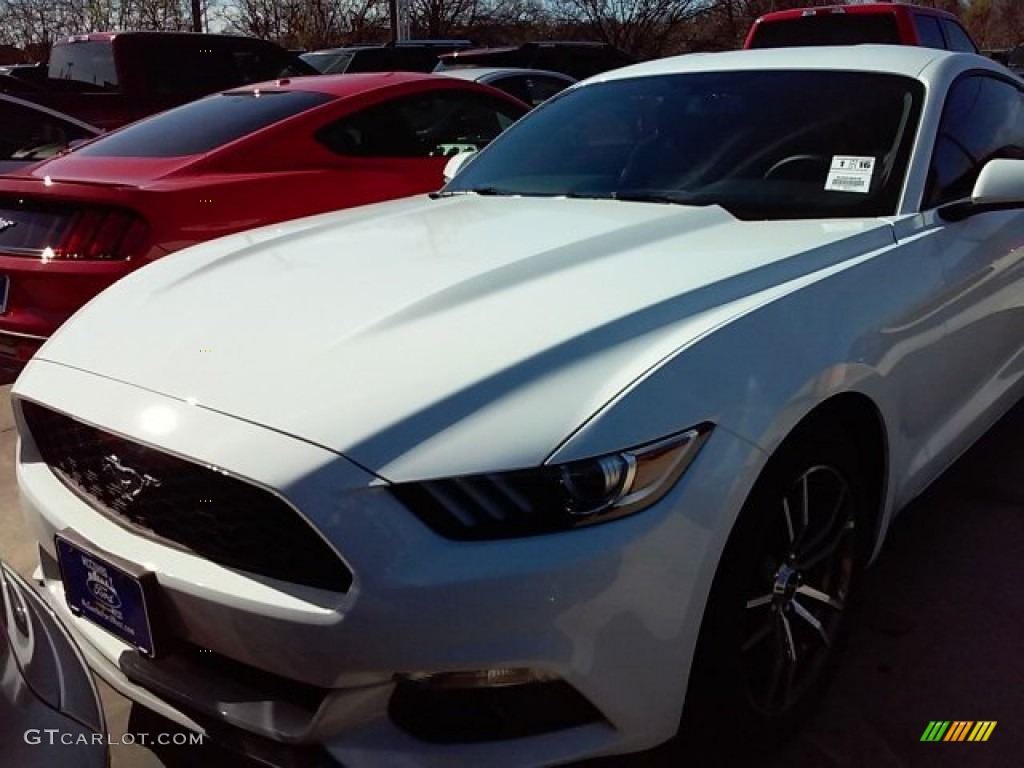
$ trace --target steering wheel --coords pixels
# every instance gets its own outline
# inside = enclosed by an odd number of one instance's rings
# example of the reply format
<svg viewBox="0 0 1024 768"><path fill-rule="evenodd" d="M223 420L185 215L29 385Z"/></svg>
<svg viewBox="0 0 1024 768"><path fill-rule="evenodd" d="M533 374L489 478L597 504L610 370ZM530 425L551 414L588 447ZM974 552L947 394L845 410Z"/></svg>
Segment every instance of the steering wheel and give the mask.
<svg viewBox="0 0 1024 768"><path fill-rule="evenodd" d="M788 156L781 159L768 168L763 175L764 180L779 178L804 181L817 180L819 175L824 175L830 166L830 159L825 155L809 153L802 153Z"/></svg>

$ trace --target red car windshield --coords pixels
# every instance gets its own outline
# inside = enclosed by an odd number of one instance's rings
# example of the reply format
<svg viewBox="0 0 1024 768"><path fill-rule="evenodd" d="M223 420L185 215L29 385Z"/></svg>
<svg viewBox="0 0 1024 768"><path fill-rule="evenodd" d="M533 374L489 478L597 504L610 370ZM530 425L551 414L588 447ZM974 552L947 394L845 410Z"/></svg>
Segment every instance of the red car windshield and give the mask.
<svg viewBox="0 0 1024 768"><path fill-rule="evenodd" d="M129 126L89 144L76 151L82 155L105 157L172 157L202 154L274 123L325 103L335 98L328 94L303 91L256 91L250 90L217 94L162 113Z"/></svg>

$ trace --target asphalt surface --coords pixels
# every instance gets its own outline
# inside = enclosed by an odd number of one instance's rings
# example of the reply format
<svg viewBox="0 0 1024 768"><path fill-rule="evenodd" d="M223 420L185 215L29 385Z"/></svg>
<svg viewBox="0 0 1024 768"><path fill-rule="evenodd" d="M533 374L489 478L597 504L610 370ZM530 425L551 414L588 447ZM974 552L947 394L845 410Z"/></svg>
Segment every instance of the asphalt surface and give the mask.
<svg viewBox="0 0 1024 768"><path fill-rule="evenodd" d="M816 715L786 749L753 762L767 768L1012 768L1024 765L1024 559L1024 405L1019 405L897 520L881 557L866 574L861 604L853 619L853 631L838 676ZM156 733L169 724L143 720L122 697L103 686L103 698L112 741L112 768L145 768L216 765L220 768L248 768L252 765L210 746L183 746L157 753L139 745L121 744L123 734ZM13 466L15 436L6 387L0 387L0 556L26 576L35 566L35 544L28 539L17 505ZM987 742L921 742L925 729L933 721L997 721ZM633 757L602 760L599 765L614 768L684 768L703 765L668 756L664 749ZM54 751L47 764L61 765L60 746L39 746ZM708 768L731 768L716 760Z"/></svg>

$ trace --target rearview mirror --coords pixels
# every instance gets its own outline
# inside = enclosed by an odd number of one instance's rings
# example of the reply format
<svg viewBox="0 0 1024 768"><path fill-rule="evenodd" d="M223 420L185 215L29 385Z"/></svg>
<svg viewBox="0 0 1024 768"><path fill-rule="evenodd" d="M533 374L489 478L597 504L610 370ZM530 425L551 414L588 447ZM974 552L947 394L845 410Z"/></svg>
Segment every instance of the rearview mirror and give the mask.
<svg viewBox="0 0 1024 768"><path fill-rule="evenodd" d="M452 156L447 162L443 171L444 184L450 182L461 169L476 155L476 151L466 151Z"/></svg>

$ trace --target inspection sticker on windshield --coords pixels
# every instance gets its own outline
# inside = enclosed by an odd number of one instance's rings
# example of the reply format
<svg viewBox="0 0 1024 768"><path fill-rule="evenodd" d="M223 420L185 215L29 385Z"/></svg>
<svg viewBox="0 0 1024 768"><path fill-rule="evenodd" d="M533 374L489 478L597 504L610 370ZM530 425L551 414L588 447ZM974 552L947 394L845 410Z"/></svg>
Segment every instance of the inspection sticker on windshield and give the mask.
<svg viewBox="0 0 1024 768"><path fill-rule="evenodd" d="M825 190L865 193L869 192L875 163L875 157L855 156L833 156L830 169L825 184Z"/></svg>

